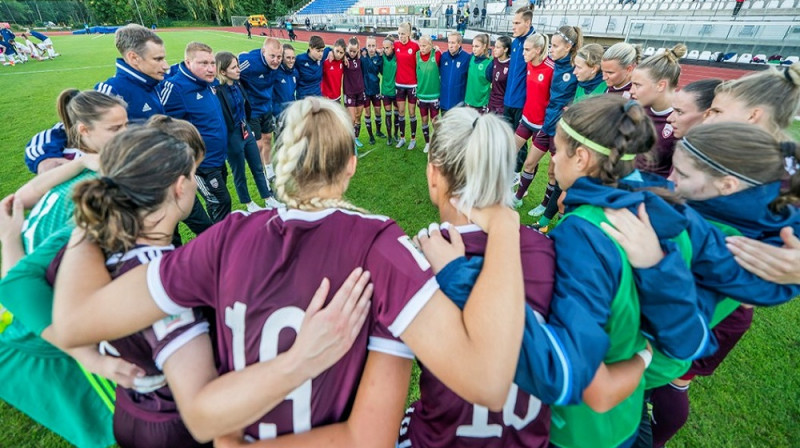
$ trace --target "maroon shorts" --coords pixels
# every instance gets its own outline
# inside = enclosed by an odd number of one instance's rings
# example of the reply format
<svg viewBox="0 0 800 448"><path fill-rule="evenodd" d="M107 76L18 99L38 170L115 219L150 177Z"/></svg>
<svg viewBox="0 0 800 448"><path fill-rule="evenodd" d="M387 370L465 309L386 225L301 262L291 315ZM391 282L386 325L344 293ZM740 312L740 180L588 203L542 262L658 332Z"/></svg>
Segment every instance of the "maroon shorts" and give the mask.
<svg viewBox="0 0 800 448"><path fill-rule="evenodd" d="M149 412L137 407L128 396L131 392L117 387L117 403L113 417L113 432L118 445L124 448L174 447L179 448L212 447L211 443L201 444L192 437L179 415L177 409L173 413L155 411Z"/></svg>
<svg viewBox="0 0 800 448"><path fill-rule="evenodd" d="M525 120L520 120L520 121L515 131L515 134L526 141L535 135L540 131L540 127L536 127L530 124Z"/></svg>
<svg viewBox="0 0 800 448"><path fill-rule="evenodd" d="M392 96L386 96L382 95L382 101L385 109L386 108L397 107L397 102L396 97Z"/></svg>
<svg viewBox="0 0 800 448"><path fill-rule="evenodd" d="M555 153L555 147L552 136L549 136L541 130L539 130L534 139L533 144L534 147L543 152L546 152L550 151L551 155Z"/></svg>
<svg viewBox="0 0 800 448"><path fill-rule="evenodd" d="M366 96L366 100L365 107L371 106L376 109L381 107L382 100L382 96L379 94L375 95L368 95Z"/></svg>
<svg viewBox="0 0 800 448"><path fill-rule="evenodd" d="M396 91L396 98L398 102L407 102L414 105L417 101L416 92L416 88L409 88L397 86Z"/></svg>
<svg viewBox="0 0 800 448"><path fill-rule="evenodd" d="M439 100L429 101L431 102L425 101L426 102L420 101L418 103L418 108L420 116L423 117L429 116L432 119L436 118L439 113Z"/></svg>
<svg viewBox="0 0 800 448"><path fill-rule="evenodd" d="M697 376L709 376L713 373L739 341L752 324L753 312L753 308L748 308L740 305L734 312L724 319L712 330L719 343L719 348L715 353L707 357L693 361L689 371L681 379L686 380L690 380Z"/></svg>
<svg viewBox="0 0 800 448"><path fill-rule="evenodd" d="M344 102L346 107L362 107L367 105L367 99L364 93L353 95L345 95L345 100Z"/></svg>

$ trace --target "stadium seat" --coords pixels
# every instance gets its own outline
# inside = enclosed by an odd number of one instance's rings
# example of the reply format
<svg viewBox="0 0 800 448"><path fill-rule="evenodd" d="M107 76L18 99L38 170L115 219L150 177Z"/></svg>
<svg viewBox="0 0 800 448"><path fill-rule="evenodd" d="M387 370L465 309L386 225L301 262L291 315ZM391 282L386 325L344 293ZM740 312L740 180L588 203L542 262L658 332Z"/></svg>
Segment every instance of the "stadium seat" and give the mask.
<svg viewBox="0 0 800 448"><path fill-rule="evenodd" d="M763 9L765 4L766 3L762 0L757 0L751 3L750 9Z"/></svg>
<svg viewBox="0 0 800 448"><path fill-rule="evenodd" d="M664 53L665 51L666 53L666 48L660 47L662 48L658 48L655 52L655 55L659 55Z"/></svg>
<svg viewBox="0 0 800 448"><path fill-rule="evenodd" d="M699 55L698 60L705 61L707 61L711 59L711 57L712 53L709 51L704 51Z"/></svg>
<svg viewBox="0 0 800 448"><path fill-rule="evenodd" d="M784 61L787 61L792 63L793 64L798 63L799 60L800 62L800 57L796 56L787 56Z"/></svg>
<svg viewBox="0 0 800 448"><path fill-rule="evenodd" d="M752 60L752 54L748 53L744 53L736 59L736 62L741 63L750 63Z"/></svg>
<svg viewBox="0 0 800 448"><path fill-rule="evenodd" d="M643 56L645 56L646 57L654 55L656 50L655 49L654 47L649 47L644 51Z"/></svg>
<svg viewBox="0 0 800 448"><path fill-rule="evenodd" d="M728 63L733 63L737 62L738 56L738 54L734 53L731 58L725 59L722 61Z"/></svg>
<svg viewBox="0 0 800 448"><path fill-rule="evenodd" d="M758 54L753 57L753 61L750 62L754 63L765 64L767 63L767 55L765 54ZM758 61L755 60L757 59Z"/></svg>
<svg viewBox="0 0 800 448"><path fill-rule="evenodd" d="M698 60L700 54L698 50L691 50L685 58L687 59L694 60Z"/></svg>

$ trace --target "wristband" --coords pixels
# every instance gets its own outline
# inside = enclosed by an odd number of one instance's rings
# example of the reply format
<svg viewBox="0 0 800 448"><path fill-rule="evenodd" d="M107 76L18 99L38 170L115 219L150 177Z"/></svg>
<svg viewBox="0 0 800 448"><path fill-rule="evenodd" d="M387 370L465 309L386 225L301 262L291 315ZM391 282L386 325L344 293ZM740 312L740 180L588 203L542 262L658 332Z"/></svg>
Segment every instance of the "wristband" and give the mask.
<svg viewBox="0 0 800 448"><path fill-rule="evenodd" d="M645 369L647 369L651 363L652 359L652 353L646 349L644 349L640 351L635 354L640 357L643 361L645 365Z"/></svg>

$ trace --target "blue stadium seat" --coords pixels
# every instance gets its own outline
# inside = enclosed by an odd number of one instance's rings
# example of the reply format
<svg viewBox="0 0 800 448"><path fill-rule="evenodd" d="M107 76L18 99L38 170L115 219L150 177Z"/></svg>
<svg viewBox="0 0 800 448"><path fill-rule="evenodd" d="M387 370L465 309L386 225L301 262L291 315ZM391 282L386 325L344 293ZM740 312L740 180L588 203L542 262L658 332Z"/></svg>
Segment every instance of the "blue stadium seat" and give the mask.
<svg viewBox="0 0 800 448"><path fill-rule="evenodd" d="M306 14L341 14L347 11L347 9L356 4L358 0L315 0L297 13L301 15Z"/></svg>

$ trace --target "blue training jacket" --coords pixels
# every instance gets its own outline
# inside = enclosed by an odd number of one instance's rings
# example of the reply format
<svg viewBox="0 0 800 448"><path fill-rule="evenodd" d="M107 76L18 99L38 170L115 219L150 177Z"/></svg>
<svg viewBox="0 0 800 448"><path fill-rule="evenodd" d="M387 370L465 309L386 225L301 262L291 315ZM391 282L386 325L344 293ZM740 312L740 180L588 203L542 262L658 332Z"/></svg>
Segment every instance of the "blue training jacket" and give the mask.
<svg viewBox="0 0 800 448"><path fill-rule="evenodd" d="M382 72L383 62L382 56L376 52L375 56L370 57L368 54L366 49L362 49L362 70L364 75L365 93L368 96L380 95L380 80L379 76Z"/></svg>
<svg viewBox="0 0 800 448"><path fill-rule="evenodd" d="M298 55L296 59L295 67L298 71L299 76L298 79L296 96L298 100L302 99L308 96L322 96L321 85L323 74L323 62L326 58L331 48L325 48L323 52L323 58L319 61L315 61L309 56L308 52Z"/></svg>
<svg viewBox="0 0 800 448"><path fill-rule="evenodd" d="M136 70L125 62L122 58L116 58L116 74L107 80L96 84L94 89L102 93L119 96L128 104L127 110L129 121L144 121L156 114L164 114L163 100L161 96L160 81Z"/></svg>
<svg viewBox="0 0 800 448"><path fill-rule="evenodd" d="M247 93L252 109L252 114L253 118L274 113L274 87L277 76L277 70L273 70L267 65L260 48L251 51L239 54L239 65L241 72L241 76L240 81Z"/></svg>
<svg viewBox="0 0 800 448"><path fill-rule="evenodd" d="M64 150L67 146L68 138L63 123L59 122L51 128L37 133L27 144L25 148L25 164L32 173L37 174L39 163L46 159L63 157Z"/></svg>
<svg viewBox="0 0 800 448"><path fill-rule="evenodd" d="M29 31L29 33L32 36L40 40L40 41L44 41L48 39L49 38L45 35L41 33L34 30Z"/></svg>
<svg viewBox="0 0 800 448"><path fill-rule="evenodd" d="M633 192L602 185L597 178L581 177L567 190L564 205L567 212L585 204L614 209L625 208L636 214L639 204L644 203L665 255L658 264L650 268L633 270L638 291L642 317L642 331L649 340L664 353L676 359L694 359L714 353L718 345L708 327L708 321L699 308L695 281L676 244L671 240L687 229L688 220L662 199L648 191ZM550 235L555 241L557 269L556 290L552 304L555 313L564 297L579 298L595 319L597 325L604 327L609 320L611 302L619 287L622 265L620 254L612 239L600 228L577 216L568 216L560 222ZM635 170L627 177L636 179L641 174Z"/></svg>
<svg viewBox="0 0 800 448"><path fill-rule="evenodd" d="M534 33L534 28L532 25L529 32L512 40L507 83L504 99L504 106L514 108L523 109L526 98L526 88L527 64L524 60L523 53L523 48L524 42L530 35Z"/></svg>
<svg viewBox="0 0 800 448"><path fill-rule="evenodd" d="M567 297L569 304L560 308L560 315L551 313L545 318L534 311L530 305L526 305L523 338L514 381L522 390L540 399L543 403L560 405L577 404L582 401L582 392L590 383L608 348L604 330L596 326L590 315L578 302ZM441 289L459 308L463 309L483 265L483 257L474 256L469 259L462 257L452 262L439 272L436 277ZM447 231L442 232L448 238Z"/></svg>
<svg viewBox="0 0 800 448"><path fill-rule="evenodd" d="M166 114L172 117L187 120L197 128L206 146L206 155L200 166L206 168L216 168L224 165L227 157L228 133L221 105L216 95L216 81L209 83L194 76L182 61L177 70L173 70L169 79L164 82L163 95Z"/></svg>
<svg viewBox="0 0 800 448"><path fill-rule="evenodd" d="M441 91L439 101L441 109L448 110L453 108L464 102L465 98L469 67L472 54L460 48L457 54L452 56L448 50L441 55L439 66ZM432 53L430 57L435 57Z"/></svg>
<svg viewBox="0 0 800 448"><path fill-rule="evenodd" d="M274 90L274 103L273 112L275 116L280 115L291 102L295 101L296 92L299 75L296 66L290 70L282 63L276 74Z"/></svg>
<svg viewBox="0 0 800 448"><path fill-rule="evenodd" d="M709 321L718 302L728 297L741 302L759 306L773 306L789 301L800 293L800 285L779 285L764 280L741 267L726 246L724 233L707 221L712 220L729 225L741 231L743 235L775 246L784 245L779 235L780 229L787 226L792 227L796 232L800 232L800 214L796 208L790 207L779 213L771 211L768 206L779 194L780 181L752 188L727 196L723 196L703 201L690 201L685 205L674 206L688 221L688 231L693 248L692 271L698 290L699 307ZM659 176L642 172L639 179L627 178L620 183L622 187L634 189L647 187L672 188L672 183ZM740 210L748 210L748 214L740 214Z"/></svg>
<svg viewBox="0 0 800 448"><path fill-rule="evenodd" d="M573 73L574 67L570 60L570 56L568 55L555 62L555 66L550 91L550 99L546 109L544 122L542 127L542 131L549 136L554 136L556 124L561 117L564 109L574 99L578 85L577 79Z"/></svg>

